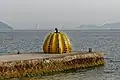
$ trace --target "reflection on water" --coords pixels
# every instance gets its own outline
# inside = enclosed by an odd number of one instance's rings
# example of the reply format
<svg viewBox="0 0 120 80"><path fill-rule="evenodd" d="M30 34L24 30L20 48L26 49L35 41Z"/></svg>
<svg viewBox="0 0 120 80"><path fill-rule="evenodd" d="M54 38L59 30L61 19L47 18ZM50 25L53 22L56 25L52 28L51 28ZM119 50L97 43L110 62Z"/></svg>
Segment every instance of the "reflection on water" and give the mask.
<svg viewBox="0 0 120 80"><path fill-rule="evenodd" d="M106 62L105 66L93 69L78 70L73 72L67 73L62 73L46 76L41 76L43 77L38 76L34 78L36 79L31 78L13 79L16 80L52 80L120 80L120 44L120 31L115 32L109 31L94 31L96 32L88 31L65 31L68 35L70 37L73 49L73 51L79 50L84 51L88 50L88 48L93 48L93 50L99 51L103 51L107 57L105 61L107 61ZM1 32L0 35L0 52L5 52L3 53L10 52L15 52L18 50L22 52L29 52L38 51L42 51L42 43L44 39L44 37L50 32L48 31L40 31L36 32L12 32L14 33L8 32L5 33Z"/></svg>

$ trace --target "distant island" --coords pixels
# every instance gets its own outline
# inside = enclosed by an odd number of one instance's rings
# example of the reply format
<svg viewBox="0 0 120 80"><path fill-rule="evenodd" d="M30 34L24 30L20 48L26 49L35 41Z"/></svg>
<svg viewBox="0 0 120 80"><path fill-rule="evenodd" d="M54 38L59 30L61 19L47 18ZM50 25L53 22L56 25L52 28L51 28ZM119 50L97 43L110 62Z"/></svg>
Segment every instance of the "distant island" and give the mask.
<svg viewBox="0 0 120 80"><path fill-rule="evenodd" d="M64 29L59 29L62 30L120 30L120 23L119 22L117 23L106 23L102 25L86 24L88 25L84 24L83 24L77 27L74 27L74 26L70 28L71 27L67 28L69 27L64 27ZM49 30L47 31L51 30L50 31L53 29L46 29L32 30L27 29L29 30L15 30L10 26L0 21L0 32L7 31L14 31L12 30L17 31L44 31Z"/></svg>
<svg viewBox="0 0 120 80"><path fill-rule="evenodd" d="M103 29L101 30L106 29L110 30L113 29L120 29L120 23L105 23L107 24L99 25L100 26L96 25L92 24L94 25L90 24L91 25L81 25L78 27L75 28L82 30L86 30L97 29Z"/></svg>
<svg viewBox="0 0 120 80"><path fill-rule="evenodd" d="M13 29L13 28L6 24L2 22L0 22L0 31L12 31Z"/></svg>

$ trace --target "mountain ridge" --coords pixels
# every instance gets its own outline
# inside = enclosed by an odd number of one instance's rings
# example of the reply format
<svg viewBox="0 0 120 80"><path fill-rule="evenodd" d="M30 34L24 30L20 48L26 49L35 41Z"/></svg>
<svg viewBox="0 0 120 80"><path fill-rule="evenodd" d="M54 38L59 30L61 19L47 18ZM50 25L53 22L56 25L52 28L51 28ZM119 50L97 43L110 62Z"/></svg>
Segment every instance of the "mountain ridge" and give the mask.
<svg viewBox="0 0 120 80"><path fill-rule="evenodd" d="M79 25L81 26L76 28L83 29L120 29L120 23L105 23L107 24L100 25L88 24L89 25L82 24L84 25Z"/></svg>
<svg viewBox="0 0 120 80"><path fill-rule="evenodd" d="M0 30L13 30L13 28L7 24L0 21Z"/></svg>

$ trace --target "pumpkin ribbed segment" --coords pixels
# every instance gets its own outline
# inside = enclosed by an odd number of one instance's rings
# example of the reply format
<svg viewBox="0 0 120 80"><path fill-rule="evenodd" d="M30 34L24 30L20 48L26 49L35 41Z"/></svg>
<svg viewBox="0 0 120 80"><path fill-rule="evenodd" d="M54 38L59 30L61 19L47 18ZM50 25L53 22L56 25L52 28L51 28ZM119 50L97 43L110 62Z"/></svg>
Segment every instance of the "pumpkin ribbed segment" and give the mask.
<svg viewBox="0 0 120 80"><path fill-rule="evenodd" d="M46 37L45 42L44 40L43 51L46 53L48 53L48 50L50 39L53 33L51 33L47 36L49 37ZM48 46L47 47L47 45L48 45Z"/></svg>
<svg viewBox="0 0 120 80"><path fill-rule="evenodd" d="M70 41L66 34L65 34L61 32L55 33L57 32L52 32L54 33L50 33L47 38L46 38L44 43L43 46L43 51L46 53L59 53L57 54L67 53L71 52L71 48L72 50L71 46Z"/></svg>
<svg viewBox="0 0 120 80"><path fill-rule="evenodd" d="M68 35L67 37L65 33L63 33L64 36L66 40L67 44L68 48L67 46L68 50L71 50L72 50L72 49L69 38L68 39ZM68 52L70 51L66 51Z"/></svg>

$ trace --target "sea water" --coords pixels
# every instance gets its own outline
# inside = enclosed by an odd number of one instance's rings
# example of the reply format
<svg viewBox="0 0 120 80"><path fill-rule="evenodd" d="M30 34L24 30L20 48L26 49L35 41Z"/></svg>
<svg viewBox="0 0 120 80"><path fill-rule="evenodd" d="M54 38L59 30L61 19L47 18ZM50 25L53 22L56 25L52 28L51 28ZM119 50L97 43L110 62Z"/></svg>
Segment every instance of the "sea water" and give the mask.
<svg viewBox="0 0 120 80"><path fill-rule="evenodd" d="M34 77L41 80L120 80L120 30L110 30L112 31L106 30L83 30L85 31L79 30L71 30L69 31L64 31L69 37L72 45L73 51L88 51L88 48L92 48L94 52L95 51L101 51L105 53L106 60L105 58L106 63L104 66L93 68L95 69L87 69L79 70L67 73L62 73L45 76L40 76ZM14 31L12 32L0 32L0 54L7 54L19 51L22 52L35 52L42 51L42 46L44 39L49 32L52 32L50 31ZM16 80L23 80L21 79L13 79Z"/></svg>

